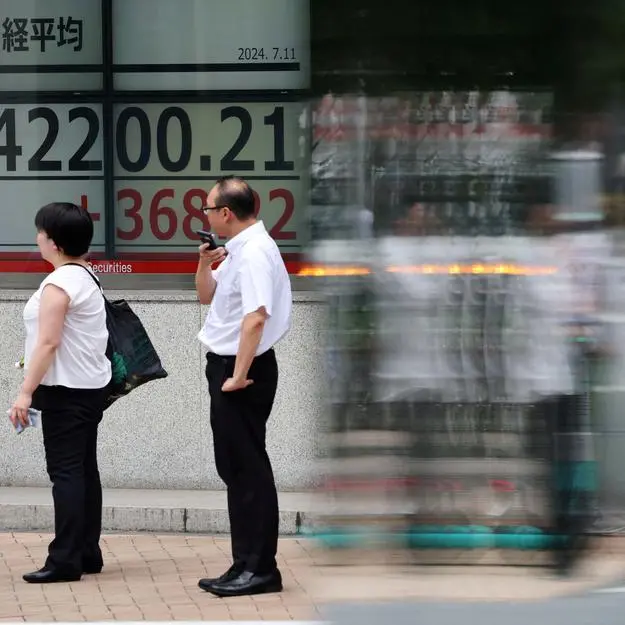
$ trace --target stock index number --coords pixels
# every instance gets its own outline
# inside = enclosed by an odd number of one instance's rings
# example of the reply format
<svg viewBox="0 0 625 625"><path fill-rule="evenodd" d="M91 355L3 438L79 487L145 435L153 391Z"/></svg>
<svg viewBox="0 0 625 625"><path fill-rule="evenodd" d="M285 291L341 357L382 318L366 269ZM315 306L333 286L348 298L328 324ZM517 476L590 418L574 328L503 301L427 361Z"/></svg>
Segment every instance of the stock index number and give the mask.
<svg viewBox="0 0 625 625"><path fill-rule="evenodd" d="M41 134L42 138L30 154L24 154L24 147L18 140L23 127L17 118L18 109L11 107L0 108L0 159L4 158L5 172L18 172L18 157L27 157L27 170L31 172L102 172L104 162L100 159L93 160L86 158L101 136L101 120L95 109L85 106L77 106L64 111L45 106L37 106L27 110L28 132ZM190 165L194 137L190 118L186 110L177 106L169 106L161 112L156 122L156 154L163 170L173 173L182 172ZM151 123L147 113L140 106L129 106L121 111L115 127L117 159L122 168L131 173L139 173L147 167L152 155L153 144ZM254 118L245 106L233 105L221 109L221 123L234 137L231 145L219 161L219 171L254 171L258 165L254 160L240 158L254 131ZM294 171L295 163L285 158L285 112L283 106L276 106L271 113L263 117L263 125L273 128L273 145L268 145L267 150L273 154L263 163L265 172L279 172ZM66 145L65 129L61 125L66 115L70 126L83 119L83 126L76 129L80 144L74 152L68 155L66 169L61 159L48 157L57 142ZM172 124L177 124L180 134L180 143L176 150L168 143L169 129ZM131 122L138 124L139 140L128 146L128 127ZM200 171L210 171L212 164L209 154L199 157ZM138 149L138 155L130 154Z"/></svg>
<svg viewBox="0 0 625 625"><path fill-rule="evenodd" d="M41 124L44 130L44 136L36 150L29 156L27 164L28 171L37 172L63 172L63 162L58 159L47 158L48 153L54 146L59 136L60 124L59 113L52 108L44 106L38 106L28 110L27 118L29 125L35 126ZM100 118L94 109L84 106L79 106L67 110L68 121L71 125L77 120L81 119L87 122L85 135L80 146L68 159L67 168L69 172L97 172L102 171L103 165L102 160L87 160L86 156L96 143L100 133ZM0 157L4 157L7 172L16 172L18 168L18 157L23 156L24 148L18 142L16 126L16 108L6 108L0 109L0 137L4 136L4 140L0 139ZM33 132L37 131L36 127Z"/></svg>
<svg viewBox="0 0 625 625"><path fill-rule="evenodd" d="M156 153L159 163L165 171L175 173L183 171L189 166L192 156L194 140L191 121L186 110L177 106L169 106L161 112L156 123ZM147 113L138 106L129 106L121 111L116 124L116 144L118 161L122 168L131 173L139 173L148 166L153 152L151 123ZM221 110L221 124L233 126L238 123L238 127L235 131L236 137L227 151L221 158L219 164L220 171L253 171L257 168L254 160L239 158L252 135L254 122L251 114L244 106L227 106ZM284 107L276 106L273 112L263 118L264 125L273 128L273 158L264 162L265 171L294 171L295 163L285 159L285 126ZM138 125L139 137L138 153L133 159L129 152L128 139L128 126L132 122ZM170 124L177 124L180 134L180 141L178 149L174 151L168 142ZM200 171L211 171L211 156L204 155L199 158Z"/></svg>

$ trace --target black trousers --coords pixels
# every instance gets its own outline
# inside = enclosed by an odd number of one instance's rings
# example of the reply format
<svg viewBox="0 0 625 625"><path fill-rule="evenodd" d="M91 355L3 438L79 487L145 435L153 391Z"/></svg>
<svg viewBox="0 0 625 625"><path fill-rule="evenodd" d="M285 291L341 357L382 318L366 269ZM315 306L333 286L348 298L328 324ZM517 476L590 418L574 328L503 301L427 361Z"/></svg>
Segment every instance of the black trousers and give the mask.
<svg viewBox="0 0 625 625"><path fill-rule="evenodd" d="M84 567L97 567L102 565L102 555L99 545L102 515L102 490L97 459L97 446L98 426L102 419L105 394L104 389L76 389L59 386L46 386L40 385L33 397L33 406L42 411L42 427L47 469L52 485L55 519L55 536L49 547L46 567L70 573L82 572Z"/></svg>
<svg viewBox="0 0 625 625"><path fill-rule="evenodd" d="M214 452L217 471L227 488L233 562L236 566L255 573L268 573L275 570L279 523L278 500L272 467L266 449L266 425L271 412L277 388L278 372L275 354L273 348L254 359L247 376L254 383L243 390L225 393L220 390L223 382L233 374L235 358L219 356L211 353L207 354L206 372L211 400L210 417L214 443Z"/></svg>

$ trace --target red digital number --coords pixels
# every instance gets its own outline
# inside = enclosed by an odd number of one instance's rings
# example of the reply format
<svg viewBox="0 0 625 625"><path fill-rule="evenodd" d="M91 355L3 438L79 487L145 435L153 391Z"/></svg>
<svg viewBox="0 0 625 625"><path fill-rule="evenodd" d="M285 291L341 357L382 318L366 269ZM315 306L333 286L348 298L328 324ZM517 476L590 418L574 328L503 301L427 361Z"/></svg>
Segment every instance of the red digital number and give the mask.
<svg viewBox="0 0 625 625"><path fill-rule="evenodd" d="M149 220L151 233L158 241L167 241L174 238L178 229L178 213L171 205L163 205L164 200L175 200L175 191L171 188L157 190L151 200L149 208ZM182 203L185 213L182 223L182 229L186 238L192 241L198 241L197 229L210 230L210 223L202 208L206 205L207 191L199 188L194 188L187 191L184 195ZM134 189L120 189L117 194L117 201L131 200L130 206L123 209L123 215L132 221L132 229L124 230L121 226L116 228L117 237L123 241L134 241L143 234L144 222L141 212L143 205L143 199L140 192ZM277 222L270 230L270 234L276 241L294 240L298 237L295 231L284 229L292 218L295 210L295 200L292 192L288 189L280 188L269 191L269 201L282 200L284 204L284 209ZM259 216L261 209L261 201L258 193L254 190L255 216Z"/></svg>
<svg viewBox="0 0 625 625"><path fill-rule="evenodd" d="M149 216L150 226L152 233L158 240L163 241L169 240L173 238L177 229L177 216L175 210L168 206L161 206L161 202L166 199L174 199L175 195L174 190L170 188L166 188L158 191L154 196L150 204L150 212ZM160 225L164 217L167 221L167 225L165 230L161 230Z"/></svg>
<svg viewBox="0 0 625 625"><path fill-rule="evenodd" d="M210 231L210 225L207 217L201 209L206 205L208 193L202 189L197 188L189 190L184 196L183 201L183 206L186 214L183 220L183 231L186 237L194 241L199 241L200 237L196 234L196 230L202 229L206 231ZM192 201L197 198L201 199L197 208ZM196 226L192 222L197 219L200 223Z"/></svg>
<svg viewBox="0 0 625 625"><path fill-rule="evenodd" d="M117 201L120 202L126 199L132 200L132 205L128 208L124 210L124 215L132 220L133 226L131 230L127 231L123 230L118 226L116 230L117 236L120 240L129 241L136 239L143 233L143 220L140 214L140 210L142 206L142 199L141 195L138 191L131 189L121 189L117 195Z"/></svg>
<svg viewBox="0 0 625 625"><path fill-rule="evenodd" d="M282 199L284 202L284 211L275 226L271 229L270 234L275 240L296 240L296 233L293 231L282 231L291 218L294 212L295 202L292 192L283 188L271 190L269 195L270 201L277 199Z"/></svg>

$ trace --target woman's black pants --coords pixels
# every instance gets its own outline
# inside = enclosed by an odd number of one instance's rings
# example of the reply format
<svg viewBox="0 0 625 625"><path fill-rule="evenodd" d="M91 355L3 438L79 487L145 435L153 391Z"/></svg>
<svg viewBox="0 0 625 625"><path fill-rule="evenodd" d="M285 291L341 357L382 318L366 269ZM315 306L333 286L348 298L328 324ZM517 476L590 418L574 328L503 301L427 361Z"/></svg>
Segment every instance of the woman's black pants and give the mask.
<svg viewBox="0 0 625 625"><path fill-rule="evenodd" d="M55 518L55 536L49 547L49 553L45 567L69 574L102 568L102 554L99 546L102 516L102 491L97 459L97 447L98 427L102 419L105 394L105 389L78 389L61 386L47 386L41 385L34 394L32 405L42 411L42 429L48 475L53 485L52 489Z"/></svg>

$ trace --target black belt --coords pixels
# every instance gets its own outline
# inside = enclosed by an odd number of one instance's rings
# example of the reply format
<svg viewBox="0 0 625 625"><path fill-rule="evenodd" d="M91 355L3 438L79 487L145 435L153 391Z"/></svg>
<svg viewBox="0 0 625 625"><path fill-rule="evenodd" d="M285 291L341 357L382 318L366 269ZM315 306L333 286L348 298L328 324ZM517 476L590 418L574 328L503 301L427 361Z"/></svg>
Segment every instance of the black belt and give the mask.
<svg viewBox="0 0 625 625"><path fill-rule="evenodd" d="M225 363L229 363L234 361L236 359L236 355L221 355L207 350L206 356L207 360L217 361L219 360ZM263 358L274 353L274 348L272 347L267 350L261 354L255 356L254 360Z"/></svg>

